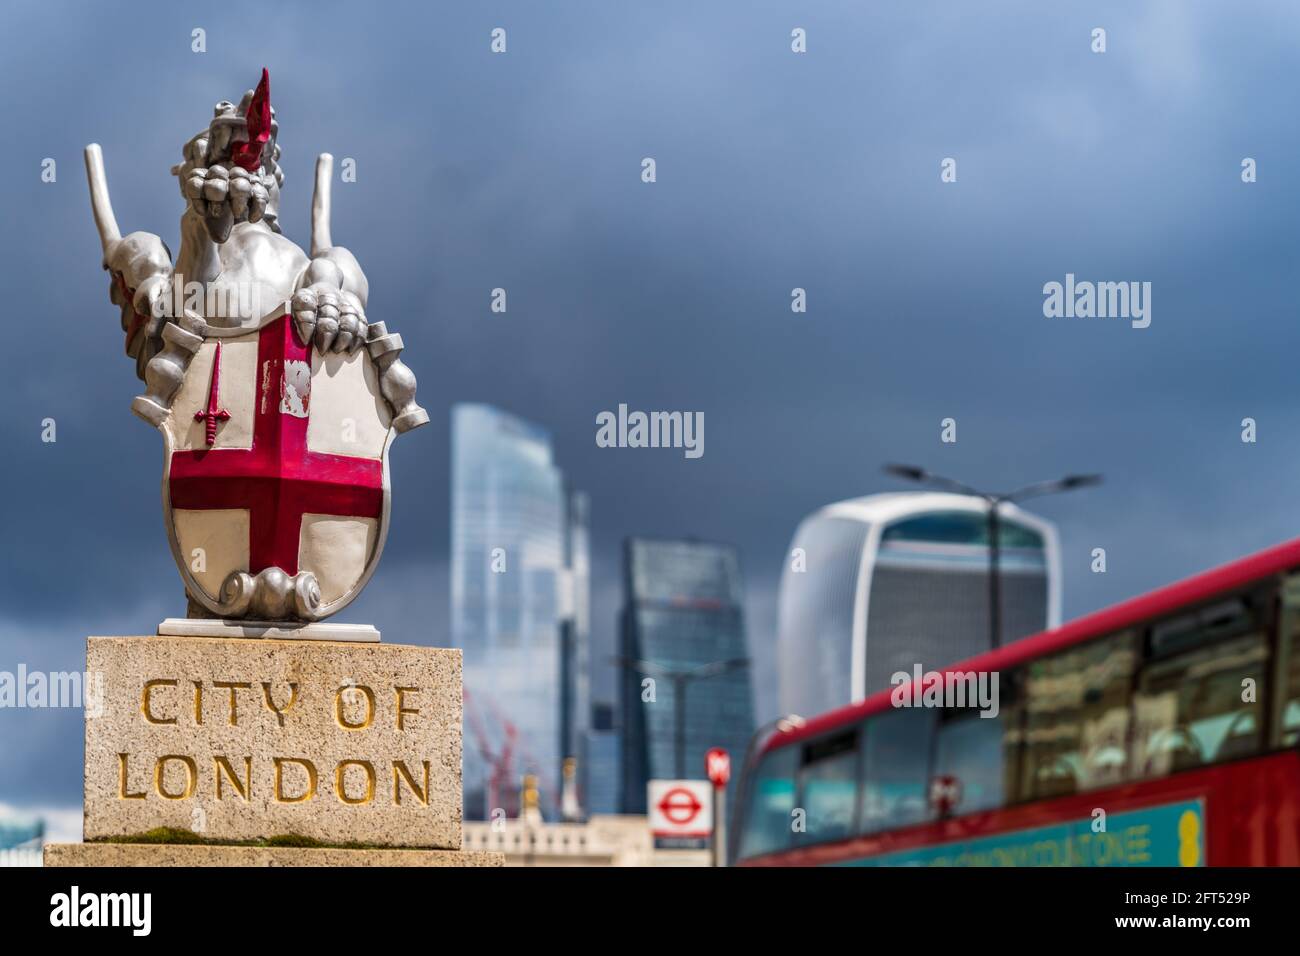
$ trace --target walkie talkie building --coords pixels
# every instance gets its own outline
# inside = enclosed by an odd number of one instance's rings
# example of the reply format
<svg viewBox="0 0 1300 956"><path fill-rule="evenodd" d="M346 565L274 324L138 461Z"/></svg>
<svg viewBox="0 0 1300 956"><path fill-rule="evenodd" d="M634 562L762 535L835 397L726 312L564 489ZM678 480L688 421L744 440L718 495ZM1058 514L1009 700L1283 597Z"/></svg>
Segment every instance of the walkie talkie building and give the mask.
<svg viewBox="0 0 1300 956"><path fill-rule="evenodd" d="M988 504L982 498L946 493L915 492L871 495L826 506L806 518L797 529L787 557L780 590L778 638L779 703L783 713L814 715L853 702L890 685L890 675L921 665L928 670L973 656L990 647ZM998 510L1002 644L1060 623L1060 562L1058 536L1052 523L1005 503Z"/></svg>

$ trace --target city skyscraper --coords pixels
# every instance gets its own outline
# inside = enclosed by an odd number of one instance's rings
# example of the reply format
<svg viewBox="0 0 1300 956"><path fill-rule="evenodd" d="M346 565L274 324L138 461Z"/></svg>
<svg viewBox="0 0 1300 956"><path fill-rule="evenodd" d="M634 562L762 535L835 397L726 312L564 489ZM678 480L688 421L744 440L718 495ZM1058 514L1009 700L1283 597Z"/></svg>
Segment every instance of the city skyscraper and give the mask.
<svg viewBox="0 0 1300 956"><path fill-rule="evenodd" d="M583 797L587 814L615 814L620 812L620 735L614 724L614 706L608 703L596 703L592 705L590 725L584 735L584 748L579 767L585 766L585 790Z"/></svg>
<svg viewBox="0 0 1300 956"><path fill-rule="evenodd" d="M464 755L465 817L486 818L495 803L513 814L521 776L537 775L541 810L548 819L558 818L563 757L576 755L588 708L589 565L586 497L566 490L562 474L553 461L549 433L526 420L484 404L457 404L452 409L451 640L463 650L468 730Z"/></svg>
<svg viewBox="0 0 1300 956"><path fill-rule="evenodd" d="M634 537L625 543L625 603L622 616L622 810L627 813L645 813L647 780L679 777L703 778L705 752L719 746L736 755L743 754L754 728L754 722L743 611L743 591L737 551L731 546L687 540L652 540Z"/></svg>
<svg viewBox="0 0 1300 956"><path fill-rule="evenodd" d="M591 723L590 682L590 549L588 521L589 499L583 492L569 491L566 498L564 573L561 588L561 746L563 758L576 758L576 783L579 796L586 790L586 766L582 758L586 732Z"/></svg>
<svg viewBox="0 0 1300 956"><path fill-rule="evenodd" d="M812 716L857 701L889 686L891 675L919 664L928 669L953 663L990 649L987 504L982 498L941 492L907 492L872 495L829 505L803 519L787 551L779 597L777 651L779 702L782 713ZM1060 558L1056 529L1051 523L1007 503L999 507L999 555L1003 643L1060 624Z"/></svg>

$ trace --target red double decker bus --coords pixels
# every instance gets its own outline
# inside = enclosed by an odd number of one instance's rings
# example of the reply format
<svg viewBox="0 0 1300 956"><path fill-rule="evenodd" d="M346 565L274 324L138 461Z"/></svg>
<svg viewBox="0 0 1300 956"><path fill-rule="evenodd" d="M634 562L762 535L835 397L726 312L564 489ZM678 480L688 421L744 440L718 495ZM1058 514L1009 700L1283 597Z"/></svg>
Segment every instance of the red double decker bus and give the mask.
<svg viewBox="0 0 1300 956"><path fill-rule="evenodd" d="M851 706L808 720L789 719L756 749L740 779L734 858L740 865L1090 865L1215 866L1300 865L1300 539L1171 585L942 670L942 678L890 688ZM971 705L996 676L995 703Z"/></svg>

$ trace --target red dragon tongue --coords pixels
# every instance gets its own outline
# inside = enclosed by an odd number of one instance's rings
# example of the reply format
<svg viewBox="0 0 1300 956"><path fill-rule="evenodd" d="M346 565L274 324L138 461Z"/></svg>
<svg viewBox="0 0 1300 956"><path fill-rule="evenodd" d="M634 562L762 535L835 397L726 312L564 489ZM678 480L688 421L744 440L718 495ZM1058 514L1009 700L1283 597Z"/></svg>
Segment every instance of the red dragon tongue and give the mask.
<svg viewBox="0 0 1300 956"><path fill-rule="evenodd" d="M262 151L270 136L271 118L269 71L264 67L261 79L250 102L245 119L248 136L248 141L232 144L232 159L234 163L250 172L254 172L260 166Z"/></svg>

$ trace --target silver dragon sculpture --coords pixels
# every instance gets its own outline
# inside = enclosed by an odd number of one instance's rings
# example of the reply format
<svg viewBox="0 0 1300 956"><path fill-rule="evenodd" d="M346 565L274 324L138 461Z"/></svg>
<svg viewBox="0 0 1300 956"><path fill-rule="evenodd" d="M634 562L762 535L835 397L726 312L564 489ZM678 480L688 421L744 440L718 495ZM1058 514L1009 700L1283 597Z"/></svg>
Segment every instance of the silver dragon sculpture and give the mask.
<svg viewBox="0 0 1300 956"><path fill-rule="evenodd" d="M137 374L150 388L132 404L134 412L157 426L184 372L167 342L197 330L184 328L187 316L172 303L194 299L202 321L212 328L255 328L261 317L259 304L288 302L300 337L322 353L354 351L368 346L379 370L380 389L393 411L393 427L400 433L428 422L428 415L415 401L416 378L399 358L401 338L365 318L369 282L352 252L332 243L330 230L332 155L318 155L309 254L283 235L279 223L279 198L285 175L279 165L278 126L270 100L269 74L264 70L258 87L245 93L238 105L225 100L216 104L211 123L183 146L183 162L171 168L187 205L181 220L179 253L174 263L166 243L158 235L140 231L121 236L111 205L100 146L92 143L84 150L93 210L103 249L103 267L112 275L110 299L121 308L126 353L135 360Z"/></svg>

